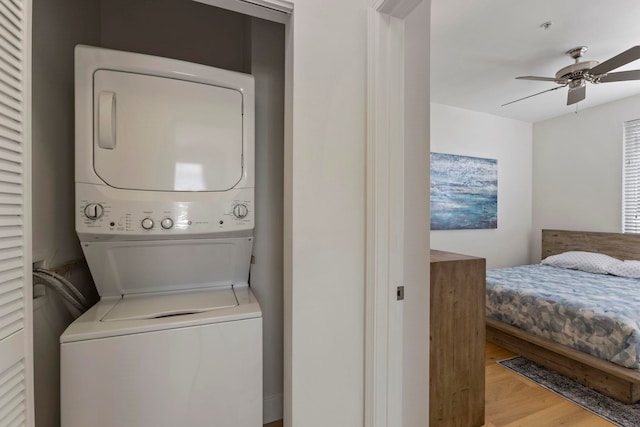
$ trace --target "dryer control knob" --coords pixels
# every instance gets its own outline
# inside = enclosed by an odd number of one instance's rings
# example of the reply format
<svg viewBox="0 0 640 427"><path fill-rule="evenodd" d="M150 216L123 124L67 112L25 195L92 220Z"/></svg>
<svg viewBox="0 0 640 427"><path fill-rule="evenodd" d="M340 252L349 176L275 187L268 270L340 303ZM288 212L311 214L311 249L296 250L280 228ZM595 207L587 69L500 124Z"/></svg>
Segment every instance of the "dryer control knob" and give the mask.
<svg viewBox="0 0 640 427"><path fill-rule="evenodd" d="M236 218L240 219L244 218L248 215L249 211L247 205L242 203L238 204L236 204L233 208L233 214Z"/></svg>
<svg viewBox="0 0 640 427"><path fill-rule="evenodd" d="M150 218L146 217L148 218L143 219L141 223L142 228L143 228L146 230L151 230L154 226L154 221Z"/></svg>
<svg viewBox="0 0 640 427"><path fill-rule="evenodd" d="M170 218L163 218L161 222L161 227L164 229L170 229L173 227L174 223L172 219Z"/></svg>
<svg viewBox="0 0 640 427"><path fill-rule="evenodd" d="M104 209L102 205L98 203L89 203L85 206L84 211L84 213L87 218L92 220L96 220L102 217L104 213Z"/></svg>

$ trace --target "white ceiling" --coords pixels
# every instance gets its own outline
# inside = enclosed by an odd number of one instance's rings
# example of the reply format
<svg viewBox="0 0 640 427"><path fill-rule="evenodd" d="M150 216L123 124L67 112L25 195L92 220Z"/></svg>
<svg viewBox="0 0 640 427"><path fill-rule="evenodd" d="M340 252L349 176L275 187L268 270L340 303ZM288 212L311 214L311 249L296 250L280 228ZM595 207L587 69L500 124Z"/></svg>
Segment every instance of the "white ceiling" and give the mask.
<svg viewBox="0 0 640 427"><path fill-rule="evenodd" d="M559 89L503 107L504 103L555 87L553 82L515 80L515 77L528 75L554 77L557 70L573 63L573 59L564 54L567 50L582 45L590 47L582 60L594 60L602 62L640 43L640 0L432 0L431 79L431 101L443 104L529 122L535 122L574 112L577 105L566 106L567 88ZM604 83L597 85L587 83L587 99L577 104L578 110L627 97L640 94L640 81ZM616 70L640 69L640 59ZM551 20L552 26L545 30L540 25Z"/></svg>

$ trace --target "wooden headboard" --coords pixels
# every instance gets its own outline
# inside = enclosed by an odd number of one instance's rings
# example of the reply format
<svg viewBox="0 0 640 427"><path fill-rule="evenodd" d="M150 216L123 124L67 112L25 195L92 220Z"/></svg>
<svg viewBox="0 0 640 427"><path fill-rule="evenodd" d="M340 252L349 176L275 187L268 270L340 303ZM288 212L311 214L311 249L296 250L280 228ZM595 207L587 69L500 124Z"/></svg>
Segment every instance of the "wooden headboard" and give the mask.
<svg viewBox="0 0 640 427"><path fill-rule="evenodd" d="M559 230L542 230L542 260L548 256L568 251L586 251L603 253L622 260L640 260L640 234L609 233L601 232L573 231Z"/></svg>

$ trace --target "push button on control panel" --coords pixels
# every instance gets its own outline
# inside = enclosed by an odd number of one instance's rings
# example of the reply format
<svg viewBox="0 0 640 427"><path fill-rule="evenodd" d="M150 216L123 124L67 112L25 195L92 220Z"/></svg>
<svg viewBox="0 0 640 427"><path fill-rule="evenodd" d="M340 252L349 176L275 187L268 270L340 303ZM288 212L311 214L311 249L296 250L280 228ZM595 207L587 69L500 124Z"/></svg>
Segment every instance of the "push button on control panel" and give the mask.
<svg viewBox="0 0 640 427"><path fill-rule="evenodd" d="M154 226L154 221L150 218L147 217L142 220L141 223L142 228L146 230L151 230Z"/></svg>

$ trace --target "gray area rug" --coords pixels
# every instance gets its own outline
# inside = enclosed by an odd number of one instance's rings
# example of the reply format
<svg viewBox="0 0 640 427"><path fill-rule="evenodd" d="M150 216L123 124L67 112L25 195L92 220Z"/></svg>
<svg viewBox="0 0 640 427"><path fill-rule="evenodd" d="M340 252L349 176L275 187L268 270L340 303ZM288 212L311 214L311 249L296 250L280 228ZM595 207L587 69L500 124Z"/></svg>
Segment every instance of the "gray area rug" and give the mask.
<svg viewBox="0 0 640 427"><path fill-rule="evenodd" d="M567 399L572 401L580 406L620 427L640 427L640 403L627 405L599 393L561 375L540 366L522 357L518 356L513 358L499 361L497 363L535 382L553 392Z"/></svg>

